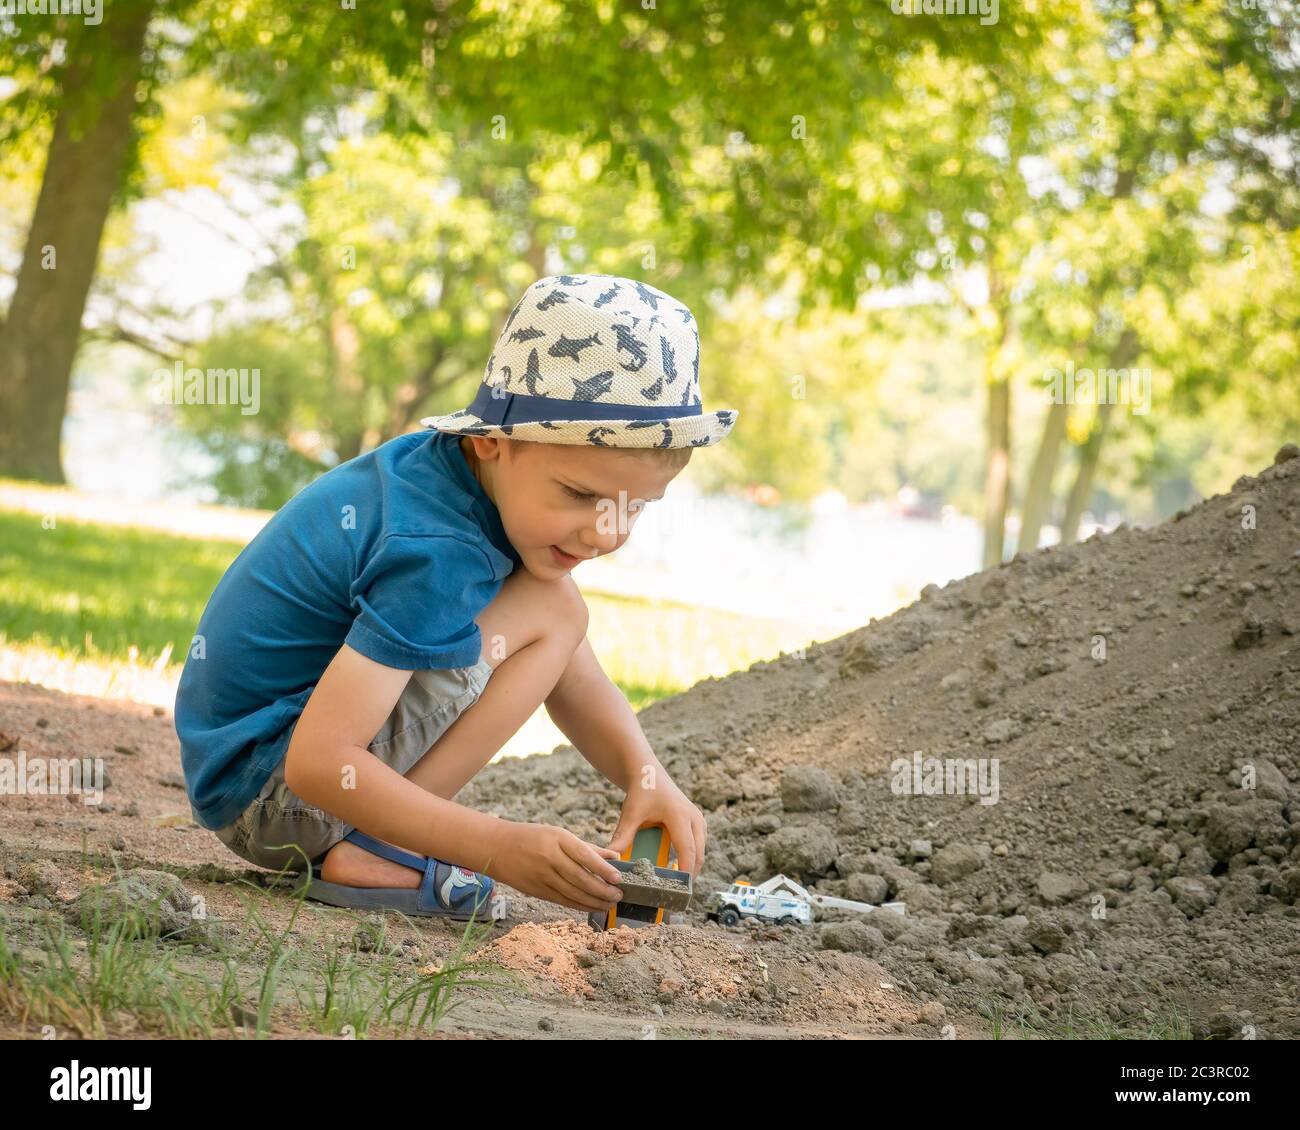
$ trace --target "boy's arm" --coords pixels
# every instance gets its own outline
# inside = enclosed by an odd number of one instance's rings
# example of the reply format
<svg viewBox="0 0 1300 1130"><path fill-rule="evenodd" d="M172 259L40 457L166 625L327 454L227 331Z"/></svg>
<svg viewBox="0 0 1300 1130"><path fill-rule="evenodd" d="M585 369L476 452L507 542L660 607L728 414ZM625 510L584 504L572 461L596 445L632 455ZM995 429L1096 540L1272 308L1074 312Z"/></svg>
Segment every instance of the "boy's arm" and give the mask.
<svg viewBox="0 0 1300 1130"><path fill-rule="evenodd" d="M654 753L627 699L601 668L588 640L584 638L545 704L550 717L585 759L626 793L619 824L608 846L620 853L630 847L638 828L659 822L666 826L682 869L698 875L707 839L707 825L703 814L675 784Z"/></svg>
<svg viewBox="0 0 1300 1130"><path fill-rule="evenodd" d="M437 796L406 779L371 753L368 748L411 678L412 671L385 667L344 644L324 672L297 722L286 754L285 780L288 787L306 801L381 839L423 854L451 860L477 871L488 870L510 823Z"/></svg>
<svg viewBox="0 0 1300 1130"><path fill-rule="evenodd" d="M585 759L608 779L626 792L640 777L644 767L651 766L666 774L649 744L631 706L623 694L602 669L588 640L584 638L545 703L548 715Z"/></svg>
<svg viewBox="0 0 1300 1130"><path fill-rule="evenodd" d="M448 860L499 879L522 892L581 910L607 911L620 898L619 873L607 861L610 850L594 847L561 828L508 821L476 811L424 790L373 755L368 748L412 676L410 671L385 667L344 644L318 681L296 725L286 754L285 779L289 788L309 804L325 810L370 835L427 856Z"/></svg>

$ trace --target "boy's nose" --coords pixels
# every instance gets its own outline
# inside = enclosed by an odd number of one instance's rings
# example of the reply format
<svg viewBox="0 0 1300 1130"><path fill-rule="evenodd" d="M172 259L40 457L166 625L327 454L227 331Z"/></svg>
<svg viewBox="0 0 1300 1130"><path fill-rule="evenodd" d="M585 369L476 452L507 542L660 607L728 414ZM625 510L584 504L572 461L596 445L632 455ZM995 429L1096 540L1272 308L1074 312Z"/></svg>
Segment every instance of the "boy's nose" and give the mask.
<svg viewBox="0 0 1300 1130"><path fill-rule="evenodd" d="M630 529L622 533L614 531L605 534L595 530L588 530L579 537L585 556L592 557L612 552L621 546L630 534Z"/></svg>

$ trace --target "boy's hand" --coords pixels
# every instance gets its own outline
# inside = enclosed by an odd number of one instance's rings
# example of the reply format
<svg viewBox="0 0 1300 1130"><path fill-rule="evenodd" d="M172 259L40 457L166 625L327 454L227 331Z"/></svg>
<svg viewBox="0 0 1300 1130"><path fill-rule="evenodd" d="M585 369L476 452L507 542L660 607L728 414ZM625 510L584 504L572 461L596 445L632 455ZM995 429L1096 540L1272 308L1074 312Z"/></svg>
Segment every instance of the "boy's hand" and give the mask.
<svg viewBox="0 0 1300 1130"><path fill-rule="evenodd" d="M614 884L622 878L621 872L603 861L618 857L618 853L586 842L564 829L543 824L506 822L507 828L499 862L486 872L522 892L580 910L605 912L622 899L622 890Z"/></svg>
<svg viewBox="0 0 1300 1130"><path fill-rule="evenodd" d="M623 804L619 823L608 846L620 855L630 847L637 831L645 825L664 824L677 854L679 868L697 878L704 854L708 826L703 814L668 776L662 767L647 766L632 783Z"/></svg>

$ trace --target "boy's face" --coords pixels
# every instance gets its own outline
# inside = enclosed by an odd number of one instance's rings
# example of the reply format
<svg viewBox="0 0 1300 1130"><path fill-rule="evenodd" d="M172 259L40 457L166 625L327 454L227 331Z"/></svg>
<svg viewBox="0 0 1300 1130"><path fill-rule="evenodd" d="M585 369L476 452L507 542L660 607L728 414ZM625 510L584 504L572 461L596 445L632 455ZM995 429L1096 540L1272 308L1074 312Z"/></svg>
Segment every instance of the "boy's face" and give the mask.
<svg viewBox="0 0 1300 1130"><path fill-rule="evenodd" d="M615 551L626 541L637 518L648 503L661 498L677 472L662 467L652 460L620 451L582 445L545 444L492 437L461 437L459 442L466 461L498 509L505 531L529 572L541 580L559 579L583 560ZM555 550L574 556L561 558ZM620 505L620 491L626 492Z"/></svg>

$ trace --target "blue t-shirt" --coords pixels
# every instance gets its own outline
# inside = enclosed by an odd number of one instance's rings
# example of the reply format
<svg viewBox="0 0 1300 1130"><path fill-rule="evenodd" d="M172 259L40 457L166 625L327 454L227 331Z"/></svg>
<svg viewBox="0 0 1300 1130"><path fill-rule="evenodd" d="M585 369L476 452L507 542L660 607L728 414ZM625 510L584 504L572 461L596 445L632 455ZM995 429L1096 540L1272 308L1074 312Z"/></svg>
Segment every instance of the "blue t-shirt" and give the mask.
<svg viewBox="0 0 1300 1130"><path fill-rule="evenodd" d="M218 583L202 615L179 684L174 715L188 793L195 821L214 831L232 823L255 797L285 755L293 727L321 675L344 643L382 665L409 670L471 666L481 659L481 635L474 618L490 603L521 558L507 538L498 510L470 470L454 434L426 431L401 436L324 474L289 501L241 552Z"/></svg>

